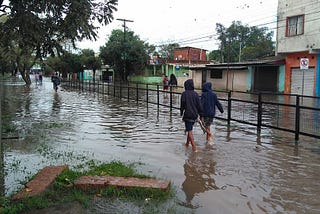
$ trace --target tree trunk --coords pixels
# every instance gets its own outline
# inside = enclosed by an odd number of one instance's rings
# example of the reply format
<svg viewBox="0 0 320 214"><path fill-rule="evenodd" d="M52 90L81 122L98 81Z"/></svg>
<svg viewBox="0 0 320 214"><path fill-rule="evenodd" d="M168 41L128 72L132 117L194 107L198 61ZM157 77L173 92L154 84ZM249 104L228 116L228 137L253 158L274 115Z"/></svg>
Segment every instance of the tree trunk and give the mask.
<svg viewBox="0 0 320 214"><path fill-rule="evenodd" d="M25 66L19 66L19 70L21 74L23 80L25 81L26 85L31 85L31 80L30 76L29 71L28 72L25 68Z"/></svg>

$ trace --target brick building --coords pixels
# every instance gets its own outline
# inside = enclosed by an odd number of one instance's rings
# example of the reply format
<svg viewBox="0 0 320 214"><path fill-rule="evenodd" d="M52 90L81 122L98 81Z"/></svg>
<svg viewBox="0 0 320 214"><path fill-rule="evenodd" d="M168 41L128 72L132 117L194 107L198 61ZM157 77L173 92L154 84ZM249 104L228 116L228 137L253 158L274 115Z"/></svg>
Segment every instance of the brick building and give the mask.
<svg viewBox="0 0 320 214"><path fill-rule="evenodd" d="M173 60L170 60L170 63L191 64L206 64L210 62L207 59L206 50L192 47L182 47L180 48L175 48L173 55Z"/></svg>

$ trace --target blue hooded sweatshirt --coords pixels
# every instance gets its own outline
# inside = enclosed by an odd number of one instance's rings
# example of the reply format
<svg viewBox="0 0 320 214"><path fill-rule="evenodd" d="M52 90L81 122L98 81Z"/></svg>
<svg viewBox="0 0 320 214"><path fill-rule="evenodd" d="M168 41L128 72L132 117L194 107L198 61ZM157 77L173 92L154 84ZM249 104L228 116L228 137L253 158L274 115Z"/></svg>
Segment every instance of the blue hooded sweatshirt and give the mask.
<svg viewBox="0 0 320 214"><path fill-rule="evenodd" d="M202 117L209 117L214 118L215 116L216 108L214 107L217 107L222 114L224 112L223 109L223 108L216 95L212 90L212 86L211 82L205 82L202 87L201 103L203 110L203 112L199 115Z"/></svg>
<svg viewBox="0 0 320 214"><path fill-rule="evenodd" d="M181 94L180 111L180 115L183 116L182 120L189 122L194 122L197 120L198 116L202 111L202 108L200 103L200 99L198 93L194 91L194 84L192 79L189 79L184 82L185 91Z"/></svg>

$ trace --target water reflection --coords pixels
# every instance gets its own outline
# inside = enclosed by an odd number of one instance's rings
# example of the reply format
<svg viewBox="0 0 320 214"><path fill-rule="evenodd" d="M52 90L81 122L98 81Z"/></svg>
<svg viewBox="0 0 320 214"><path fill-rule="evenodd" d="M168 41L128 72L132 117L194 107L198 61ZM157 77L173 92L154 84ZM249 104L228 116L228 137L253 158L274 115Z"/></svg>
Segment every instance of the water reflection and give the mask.
<svg viewBox="0 0 320 214"><path fill-rule="evenodd" d="M186 205L193 207L191 203L193 199L197 194L205 192L209 190L220 189L216 185L213 177L215 174L215 167L216 163L214 159L214 155L213 150L209 144L204 151L199 151L199 153L195 153L191 152L188 157L185 161L184 166L184 171L185 179L182 185L182 189L186 196Z"/></svg>
<svg viewBox="0 0 320 214"><path fill-rule="evenodd" d="M73 90L64 89L55 94L49 79L39 87L26 88L18 85L5 85L3 90L2 111L12 116L12 135L19 132L20 139L5 140L3 150L5 181L5 194L9 194L21 187L21 183L46 165L54 165L67 163L71 167L92 159L104 162L115 160L131 163L138 163L137 168L139 172L170 180L177 189L178 200L172 199L172 207L184 210L194 208L191 212L175 212L179 213L212 213L213 209L226 213L320 213L320 206L316 197L320 192L320 154L319 140L302 137L298 145L294 143L293 134L264 127L258 135L256 127L232 122L229 127L226 121L215 120L215 146L205 146L205 136L199 127L195 128L194 133L199 152L195 154L183 146L185 140L184 127L178 109L170 111L168 107L127 100L105 95ZM177 204L177 200L186 202ZM176 96L177 104L180 96ZM286 117L286 111L281 117ZM156 95L149 98L156 99ZM55 126L52 121L60 125ZM107 209L100 212L107 213Z"/></svg>
<svg viewBox="0 0 320 214"><path fill-rule="evenodd" d="M54 93L54 97L52 107L52 112L58 114L60 110L61 102L61 98L60 98L58 93Z"/></svg>

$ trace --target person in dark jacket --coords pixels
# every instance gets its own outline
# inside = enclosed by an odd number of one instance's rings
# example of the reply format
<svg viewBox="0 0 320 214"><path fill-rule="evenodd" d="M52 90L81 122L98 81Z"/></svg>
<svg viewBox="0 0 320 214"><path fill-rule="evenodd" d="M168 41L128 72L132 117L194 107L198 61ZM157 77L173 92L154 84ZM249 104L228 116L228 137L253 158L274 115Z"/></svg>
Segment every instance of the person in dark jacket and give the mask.
<svg viewBox="0 0 320 214"><path fill-rule="evenodd" d="M173 74L170 75L169 85L172 86L177 86L177 79L175 75Z"/></svg>
<svg viewBox="0 0 320 214"><path fill-rule="evenodd" d="M211 82L207 82L202 85L201 103L203 110L200 114L200 117L205 127L207 135L206 138L207 143L213 141L213 135L210 130L210 127L213 122L216 112L216 106L222 114L224 111L222 106L218 99L216 94L212 91L212 86Z"/></svg>
<svg viewBox="0 0 320 214"><path fill-rule="evenodd" d="M185 130L187 133L187 139L185 145L188 147L190 143L191 143L193 151L197 153L197 149L194 140L193 132L192 131L194 123L196 122L200 113L202 113L202 108L200 103L200 99L198 93L194 91L194 84L192 79L189 79L184 82L185 91L181 94L180 109L180 115L184 117L182 118L185 123Z"/></svg>
<svg viewBox="0 0 320 214"><path fill-rule="evenodd" d="M51 81L53 82L53 87L56 93L58 90L58 85L60 85L60 78L58 77L58 73L54 73L51 77Z"/></svg>

